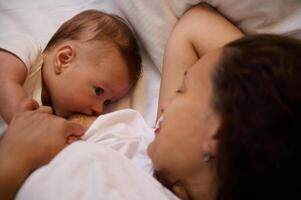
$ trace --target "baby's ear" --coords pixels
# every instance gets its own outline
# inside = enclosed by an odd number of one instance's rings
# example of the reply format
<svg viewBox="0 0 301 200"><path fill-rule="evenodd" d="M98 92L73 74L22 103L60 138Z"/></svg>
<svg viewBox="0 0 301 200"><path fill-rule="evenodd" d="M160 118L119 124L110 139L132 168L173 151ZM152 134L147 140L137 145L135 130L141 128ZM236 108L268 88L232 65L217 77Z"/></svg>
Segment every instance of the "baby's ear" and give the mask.
<svg viewBox="0 0 301 200"><path fill-rule="evenodd" d="M60 74L66 69L67 69L74 60L76 55L76 51L74 47L70 44L65 44L61 46L57 49L57 51L55 57L55 67L54 65L55 72L56 74Z"/></svg>

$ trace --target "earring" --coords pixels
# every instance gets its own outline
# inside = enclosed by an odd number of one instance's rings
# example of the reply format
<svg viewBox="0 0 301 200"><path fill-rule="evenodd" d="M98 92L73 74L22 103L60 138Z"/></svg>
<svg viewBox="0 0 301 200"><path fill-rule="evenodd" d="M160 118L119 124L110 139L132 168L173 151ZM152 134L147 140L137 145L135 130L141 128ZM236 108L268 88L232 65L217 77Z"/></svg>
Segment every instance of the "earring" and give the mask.
<svg viewBox="0 0 301 200"><path fill-rule="evenodd" d="M203 162L206 162L207 163L211 161L213 157L210 153L205 153L203 157Z"/></svg>

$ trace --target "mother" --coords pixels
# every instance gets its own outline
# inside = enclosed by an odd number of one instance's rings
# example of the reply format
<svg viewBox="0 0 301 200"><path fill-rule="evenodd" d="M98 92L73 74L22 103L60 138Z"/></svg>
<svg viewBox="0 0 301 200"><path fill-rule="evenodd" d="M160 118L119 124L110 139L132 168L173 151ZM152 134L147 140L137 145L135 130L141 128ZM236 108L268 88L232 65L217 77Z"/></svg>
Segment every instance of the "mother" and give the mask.
<svg viewBox="0 0 301 200"><path fill-rule="evenodd" d="M192 68L185 72L184 79L175 96L163 110L164 117L155 140L149 145L148 152L154 164L159 180L183 199L221 199L225 200L246 199L283 199L292 197L300 192L301 186L297 183L300 178L300 164L299 159L301 143L301 126L300 122L301 110L301 96L299 89L301 82L301 41L274 35L258 35L256 36L249 36L227 44L224 48L211 52L199 60Z"/></svg>

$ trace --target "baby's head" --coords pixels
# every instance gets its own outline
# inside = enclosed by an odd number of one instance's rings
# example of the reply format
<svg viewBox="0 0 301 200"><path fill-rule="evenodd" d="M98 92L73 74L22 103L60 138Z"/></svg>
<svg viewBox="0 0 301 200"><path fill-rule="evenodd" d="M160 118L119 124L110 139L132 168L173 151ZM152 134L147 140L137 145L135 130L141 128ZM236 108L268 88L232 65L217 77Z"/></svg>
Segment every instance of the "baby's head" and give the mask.
<svg viewBox="0 0 301 200"><path fill-rule="evenodd" d="M44 51L43 78L43 87L42 98L43 104L52 106L56 114L63 117L68 117L74 114L79 113L90 115L98 115L103 112L104 106L123 97L137 81L141 73L141 59L137 42L132 32L122 19L117 16L104 13L99 11L89 10L81 13L75 16L63 24L52 37Z"/></svg>

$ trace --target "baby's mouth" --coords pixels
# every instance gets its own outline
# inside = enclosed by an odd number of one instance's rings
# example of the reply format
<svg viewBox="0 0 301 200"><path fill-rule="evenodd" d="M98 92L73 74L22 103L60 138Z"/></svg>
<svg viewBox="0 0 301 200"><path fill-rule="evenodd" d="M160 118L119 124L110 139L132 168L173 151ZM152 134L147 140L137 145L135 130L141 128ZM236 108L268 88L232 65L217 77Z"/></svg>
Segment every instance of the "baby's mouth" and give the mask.
<svg viewBox="0 0 301 200"><path fill-rule="evenodd" d="M163 119L163 115L161 115L159 119L158 119L156 124L154 128L155 135L156 133L157 135L160 131L161 125L161 123Z"/></svg>

